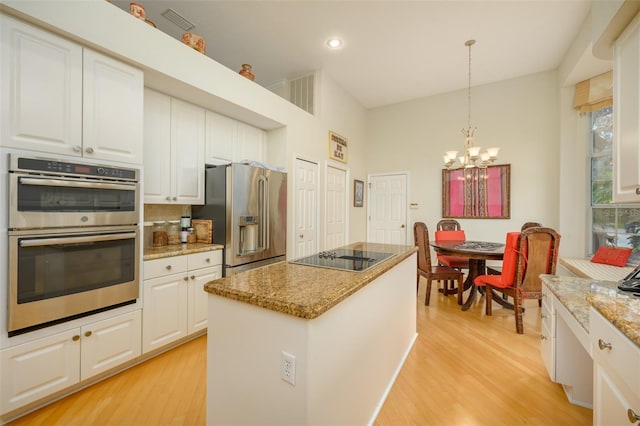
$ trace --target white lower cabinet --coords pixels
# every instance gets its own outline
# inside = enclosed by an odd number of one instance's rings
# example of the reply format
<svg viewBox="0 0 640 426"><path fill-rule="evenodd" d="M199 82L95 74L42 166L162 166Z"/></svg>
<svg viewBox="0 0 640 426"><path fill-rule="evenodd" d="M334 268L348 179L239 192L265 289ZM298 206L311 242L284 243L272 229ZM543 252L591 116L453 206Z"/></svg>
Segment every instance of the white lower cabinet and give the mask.
<svg viewBox="0 0 640 426"><path fill-rule="evenodd" d="M592 350L594 358L594 425L625 425L640 424L640 349L599 313L594 308L590 308L590 331Z"/></svg>
<svg viewBox="0 0 640 426"><path fill-rule="evenodd" d="M144 261L144 277L143 341L142 346L143 353L157 349L207 327L208 310L207 303L207 294L203 288L205 283L221 277L222 269L221 265L222 259L220 250Z"/></svg>
<svg viewBox="0 0 640 426"><path fill-rule="evenodd" d="M1 414L4 414L45 397L140 356L141 352L141 318L140 309L125 314L9 348L1 352L1 388L0 392Z"/></svg>

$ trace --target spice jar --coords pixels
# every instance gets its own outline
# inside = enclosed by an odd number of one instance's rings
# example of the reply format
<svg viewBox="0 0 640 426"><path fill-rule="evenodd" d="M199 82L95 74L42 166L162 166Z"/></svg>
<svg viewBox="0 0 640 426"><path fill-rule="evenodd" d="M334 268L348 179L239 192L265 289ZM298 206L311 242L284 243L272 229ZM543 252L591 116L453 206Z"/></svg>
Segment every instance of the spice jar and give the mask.
<svg viewBox="0 0 640 426"><path fill-rule="evenodd" d="M192 227L191 227L186 230L188 231L187 238L187 243L191 244L196 243L196 236L195 229Z"/></svg>
<svg viewBox="0 0 640 426"><path fill-rule="evenodd" d="M187 228L191 227L191 217L189 216L181 216L180 224L181 228L186 230Z"/></svg>
<svg viewBox="0 0 640 426"><path fill-rule="evenodd" d="M180 237L180 220L173 220L169 222L167 229L167 244L171 245L181 244Z"/></svg>
<svg viewBox="0 0 640 426"><path fill-rule="evenodd" d="M166 223L163 221L154 222L153 229L153 239L152 243L153 247L159 247L167 245L167 234Z"/></svg>

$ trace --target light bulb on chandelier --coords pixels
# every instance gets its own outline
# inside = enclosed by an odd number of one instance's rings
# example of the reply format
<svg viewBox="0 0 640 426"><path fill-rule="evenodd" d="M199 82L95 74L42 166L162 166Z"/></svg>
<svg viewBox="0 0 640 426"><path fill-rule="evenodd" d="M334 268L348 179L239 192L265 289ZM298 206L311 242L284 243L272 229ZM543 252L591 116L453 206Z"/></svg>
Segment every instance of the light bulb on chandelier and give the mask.
<svg viewBox="0 0 640 426"><path fill-rule="evenodd" d="M443 158L445 167L449 169L462 167L467 168L477 167L482 168L486 167L494 162L497 158L499 148L495 147L489 148L485 151L480 153L481 147L474 145L474 134L476 129L471 127L471 46L475 44L475 40L467 40L465 43L469 50L468 57L468 123L467 128L462 129L464 140L464 155L457 157L458 151L447 151Z"/></svg>

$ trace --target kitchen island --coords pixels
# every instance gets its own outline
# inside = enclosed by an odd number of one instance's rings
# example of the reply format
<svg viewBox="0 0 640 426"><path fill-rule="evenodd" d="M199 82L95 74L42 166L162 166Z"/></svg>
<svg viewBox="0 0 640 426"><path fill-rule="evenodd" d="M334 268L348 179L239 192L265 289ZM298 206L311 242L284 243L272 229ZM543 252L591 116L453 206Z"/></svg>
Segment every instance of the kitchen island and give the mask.
<svg viewBox="0 0 640 426"><path fill-rule="evenodd" d="M388 259L362 272L351 272L282 262L207 283L204 288L209 293L209 316L207 366L207 424L368 424L373 422L416 337L416 247L365 243L356 243L345 247L350 249L395 254Z"/></svg>

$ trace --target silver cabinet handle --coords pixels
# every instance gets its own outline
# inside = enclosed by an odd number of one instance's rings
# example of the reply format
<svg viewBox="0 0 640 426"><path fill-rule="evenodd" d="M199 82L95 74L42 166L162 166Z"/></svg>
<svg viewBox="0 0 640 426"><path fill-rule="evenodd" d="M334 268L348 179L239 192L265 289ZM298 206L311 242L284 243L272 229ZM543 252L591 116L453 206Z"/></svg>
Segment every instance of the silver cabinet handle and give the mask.
<svg viewBox="0 0 640 426"><path fill-rule="evenodd" d="M165 201L170 201L171 200L169 196L168 195L165 199L167 200Z"/></svg>
<svg viewBox="0 0 640 426"><path fill-rule="evenodd" d="M610 350L612 349L612 345L609 343L604 342L602 339L598 339L598 346L600 350L604 350L606 349Z"/></svg>
<svg viewBox="0 0 640 426"><path fill-rule="evenodd" d="M81 152L81 147L78 145L74 145L73 147L73 151L76 152Z"/></svg>
<svg viewBox="0 0 640 426"><path fill-rule="evenodd" d="M85 152L91 154L95 151L94 150L92 147L87 147L89 148L86 148Z"/></svg>
<svg viewBox="0 0 640 426"><path fill-rule="evenodd" d="M640 417L639 415L635 413L633 409L629 408L627 412L628 418L631 423L636 423L634 422L640 421Z"/></svg>
<svg viewBox="0 0 640 426"><path fill-rule="evenodd" d="M177 197L175 195L172 199L173 201L177 201Z"/></svg>

